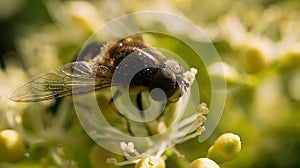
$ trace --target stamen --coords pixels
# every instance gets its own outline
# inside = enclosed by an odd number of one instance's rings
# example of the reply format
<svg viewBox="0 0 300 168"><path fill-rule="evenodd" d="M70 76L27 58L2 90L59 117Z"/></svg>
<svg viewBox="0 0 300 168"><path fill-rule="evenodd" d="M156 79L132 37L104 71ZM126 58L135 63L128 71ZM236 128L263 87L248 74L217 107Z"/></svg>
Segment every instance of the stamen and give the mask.
<svg viewBox="0 0 300 168"><path fill-rule="evenodd" d="M188 84L192 84L195 78L195 76L197 73L197 69L193 68L191 68L190 71L188 71L183 74L183 75L184 82L185 80Z"/></svg>
<svg viewBox="0 0 300 168"><path fill-rule="evenodd" d="M206 120L206 115L207 115L209 110L207 108L205 103L201 103L198 107L198 113L191 116L183 120L178 123L176 128L178 133L174 134L173 138L178 139L182 142L186 141L200 135L204 130L205 132L205 126L204 128L203 124Z"/></svg>
<svg viewBox="0 0 300 168"><path fill-rule="evenodd" d="M207 115L209 111L209 109L208 109L206 104L205 103L201 103L198 107L198 111L203 115Z"/></svg>
<svg viewBox="0 0 300 168"><path fill-rule="evenodd" d="M109 158L105 161L109 164L111 164L117 166L123 166L131 164L135 164L139 162L140 160L141 159L134 160L130 160L119 162L114 158Z"/></svg>
<svg viewBox="0 0 300 168"><path fill-rule="evenodd" d="M166 149L167 147L167 143L165 140L164 143L163 141L159 150L155 156L157 158L159 158L163 153Z"/></svg>
<svg viewBox="0 0 300 168"><path fill-rule="evenodd" d="M180 143L181 141L181 143L194 138L197 136L199 136L204 130L205 132L205 127L203 126L199 127L198 126L197 130L193 133L186 136L182 139L181 139Z"/></svg>
<svg viewBox="0 0 300 168"><path fill-rule="evenodd" d="M124 156L129 160L133 159L139 156L141 155L135 150L134 145L132 142L128 142L126 145L126 142L120 142L120 147L123 152Z"/></svg>

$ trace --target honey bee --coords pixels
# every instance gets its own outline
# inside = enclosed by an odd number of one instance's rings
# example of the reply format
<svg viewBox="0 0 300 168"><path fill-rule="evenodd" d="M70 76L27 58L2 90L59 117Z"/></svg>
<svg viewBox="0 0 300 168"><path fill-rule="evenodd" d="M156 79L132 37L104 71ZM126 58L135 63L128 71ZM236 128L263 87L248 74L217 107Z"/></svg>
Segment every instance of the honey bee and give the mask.
<svg viewBox="0 0 300 168"><path fill-rule="evenodd" d="M183 91L188 87L188 83L183 80L183 69L176 60L167 59L157 50L145 44L140 35L133 35L120 40L110 41L103 43L92 43L83 48L77 56L77 60L57 68L53 71L38 76L13 92L10 99L17 102L34 102L63 97L75 94L83 93L107 87L120 85L125 87L129 87L130 92L135 92L137 99L137 106L142 111L141 94L143 91L149 92L153 89L158 88L164 92L168 103L177 102L182 95ZM154 100L161 101L161 96L153 94L151 96ZM135 73L130 82L126 81L131 73ZM117 98L121 91L117 91L112 97ZM130 55L132 57L124 63L120 63Z"/></svg>
<svg viewBox="0 0 300 168"><path fill-rule="evenodd" d="M83 48L74 61L57 68L53 71L38 76L13 92L10 99L17 102L35 102L58 98L92 91L113 86L120 86L124 88L128 88L129 92L135 97L137 109L138 109L142 118L144 118L144 109L142 101L142 93L147 91L154 101L162 101L166 104L177 102L189 85L183 78L183 69L176 60L167 59L157 50L145 44L140 35L133 35L120 40L104 42L105 43L92 43ZM117 111L118 114L126 120L127 128L129 134L134 135L130 127L129 121L122 113ZM111 96L110 104L122 94L122 90L118 90ZM164 92L164 97L160 94L152 94L152 89L159 89ZM152 134L147 124L145 125L149 136Z"/></svg>

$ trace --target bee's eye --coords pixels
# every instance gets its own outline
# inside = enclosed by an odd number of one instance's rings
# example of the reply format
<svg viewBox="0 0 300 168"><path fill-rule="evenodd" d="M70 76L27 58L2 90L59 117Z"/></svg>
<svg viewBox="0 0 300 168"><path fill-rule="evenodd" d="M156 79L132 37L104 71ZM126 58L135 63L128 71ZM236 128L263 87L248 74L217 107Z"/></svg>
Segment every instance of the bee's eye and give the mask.
<svg viewBox="0 0 300 168"><path fill-rule="evenodd" d="M158 71L150 86L150 94L153 99L157 101L163 101L167 99L168 101L172 101L171 98L174 99L175 96L178 101L178 99L181 95L179 91L179 94L177 94L178 90L180 90L178 83L177 83L175 75L163 70L159 70L161 71Z"/></svg>

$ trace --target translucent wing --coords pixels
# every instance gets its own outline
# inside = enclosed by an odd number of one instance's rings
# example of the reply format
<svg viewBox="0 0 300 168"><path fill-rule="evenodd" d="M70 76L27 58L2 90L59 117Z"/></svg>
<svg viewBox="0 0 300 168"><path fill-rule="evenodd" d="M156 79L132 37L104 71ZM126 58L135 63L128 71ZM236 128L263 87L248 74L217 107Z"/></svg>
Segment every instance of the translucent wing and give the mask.
<svg viewBox="0 0 300 168"><path fill-rule="evenodd" d="M51 72L41 75L19 88L14 91L11 97L11 100L19 102L30 102L46 100L61 97L67 96L73 94L77 94L111 86L111 82L112 74L108 68L102 65L96 64L97 65L84 61L79 61L67 64L60 67Z"/></svg>

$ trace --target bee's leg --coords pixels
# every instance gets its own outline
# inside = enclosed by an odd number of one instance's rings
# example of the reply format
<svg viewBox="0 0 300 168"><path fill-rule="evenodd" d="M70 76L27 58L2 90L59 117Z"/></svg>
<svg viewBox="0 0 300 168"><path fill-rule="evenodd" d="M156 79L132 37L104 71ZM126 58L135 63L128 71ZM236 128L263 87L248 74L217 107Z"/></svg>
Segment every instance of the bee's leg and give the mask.
<svg viewBox="0 0 300 168"><path fill-rule="evenodd" d="M145 120L144 107L143 109L142 100L142 92L139 92L137 95L136 101L138 109L139 109L140 114L143 119L144 120ZM152 134L150 129L146 122L144 122L144 125L146 129L149 136L153 135Z"/></svg>
<svg viewBox="0 0 300 168"><path fill-rule="evenodd" d="M125 119L123 120L125 120L128 133L132 136L135 136L133 132L132 131L131 126L128 119L121 113L117 110L116 109L117 114L123 118Z"/></svg>
<svg viewBox="0 0 300 168"><path fill-rule="evenodd" d="M144 120L145 120L145 116L143 107L142 102L142 94L140 91L137 95L136 101L140 114L143 119Z"/></svg>
<svg viewBox="0 0 300 168"><path fill-rule="evenodd" d="M159 116L158 115L157 120L161 120L163 117L165 113L162 112L164 111L167 106L168 108L169 103L167 102L166 104L162 104L161 107L161 111L160 109L161 112Z"/></svg>
<svg viewBox="0 0 300 168"><path fill-rule="evenodd" d="M121 95L121 91L119 90L117 90L113 95L109 102L110 106L112 104L114 100L115 100Z"/></svg>
<svg viewBox="0 0 300 168"><path fill-rule="evenodd" d="M120 112L118 109L114 108L113 108L116 113L125 120L128 133L132 136L134 136L134 133L132 131L128 118L121 113ZM117 90L113 95L109 102L109 105L112 105L113 101L117 99L121 94L121 91L119 90Z"/></svg>

